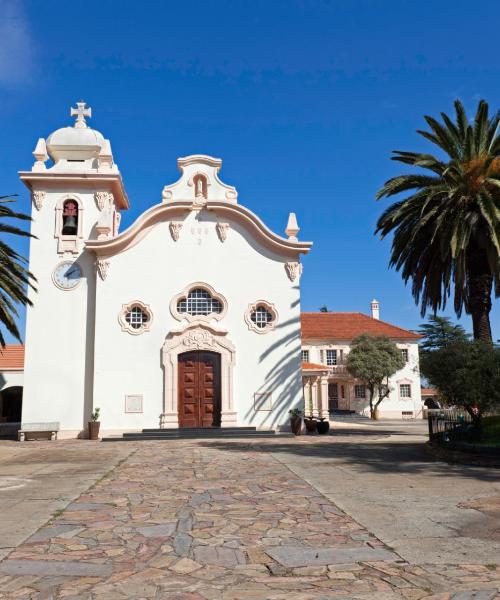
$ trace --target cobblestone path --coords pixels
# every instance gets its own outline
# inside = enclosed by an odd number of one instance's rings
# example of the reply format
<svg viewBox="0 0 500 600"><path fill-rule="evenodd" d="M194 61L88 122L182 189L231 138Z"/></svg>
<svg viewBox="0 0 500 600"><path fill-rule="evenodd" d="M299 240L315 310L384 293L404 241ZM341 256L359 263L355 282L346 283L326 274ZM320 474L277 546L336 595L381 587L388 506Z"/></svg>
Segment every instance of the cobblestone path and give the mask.
<svg viewBox="0 0 500 600"><path fill-rule="evenodd" d="M141 443L132 455L11 553L0 565L0 599L16 598L86 600L107 600L165 598L173 600L238 599L284 600L331 599L491 600L500 598L500 567L472 565L446 567L410 566L312 487L254 444L216 447L207 442L174 441Z"/></svg>

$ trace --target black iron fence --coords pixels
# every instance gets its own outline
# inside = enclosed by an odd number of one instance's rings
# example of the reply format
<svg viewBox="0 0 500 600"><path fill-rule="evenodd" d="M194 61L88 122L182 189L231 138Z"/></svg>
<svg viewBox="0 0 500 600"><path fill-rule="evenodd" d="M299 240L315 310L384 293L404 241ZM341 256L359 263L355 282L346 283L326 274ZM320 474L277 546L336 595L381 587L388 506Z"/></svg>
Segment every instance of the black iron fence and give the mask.
<svg viewBox="0 0 500 600"><path fill-rule="evenodd" d="M477 437L477 433L471 417L468 412L455 409L428 409L428 418L429 438L430 442L444 445L452 442L469 441L473 441Z"/></svg>

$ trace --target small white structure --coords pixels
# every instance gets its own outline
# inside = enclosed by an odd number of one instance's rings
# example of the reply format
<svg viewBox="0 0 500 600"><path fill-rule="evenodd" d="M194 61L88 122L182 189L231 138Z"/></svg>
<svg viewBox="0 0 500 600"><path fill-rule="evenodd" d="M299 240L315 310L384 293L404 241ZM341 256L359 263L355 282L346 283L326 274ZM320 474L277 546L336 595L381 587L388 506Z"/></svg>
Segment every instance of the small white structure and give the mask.
<svg viewBox="0 0 500 600"><path fill-rule="evenodd" d="M372 317L361 313L340 313L334 312L302 313L302 360L304 392L307 412L312 408L315 415L354 413L369 415L369 393L364 384L351 376L347 370L346 361L352 340L362 334L389 337L400 349L406 365L389 379L390 394L379 406L379 415L383 418L421 418L423 407L421 393L418 342L420 335L379 320L379 303L374 299L371 304Z"/></svg>
<svg viewBox="0 0 500 600"><path fill-rule="evenodd" d="M238 203L237 190L218 179L222 161L202 154L179 158L180 180L164 187L159 203L146 210L127 231L119 233L121 211L128 209L129 203L120 172L113 158L110 141L85 123L91 112L82 102L70 114L77 117L74 126L60 129L36 143L34 167L19 174L33 196L33 218L29 268L38 279L38 293L29 292L35 305L28 310L22 423L60 421L60 437L83 435L93 408L101 408L101 430L105 433L161 427L254 425L263 428L287 426L289 408L303 404L300 358L300 255L308 252L312 243L297 241L298 226L294 213L288 218L287 239L271 232L257 216Z"/></svg>

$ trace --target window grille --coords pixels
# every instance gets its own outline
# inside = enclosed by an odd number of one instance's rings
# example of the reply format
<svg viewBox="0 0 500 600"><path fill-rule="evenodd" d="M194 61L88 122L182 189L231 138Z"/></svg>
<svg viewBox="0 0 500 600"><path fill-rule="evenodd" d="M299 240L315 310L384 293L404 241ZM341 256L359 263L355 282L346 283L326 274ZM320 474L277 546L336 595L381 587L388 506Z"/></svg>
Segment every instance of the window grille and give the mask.
<svg viewBox="0 0 500 600"><path fill-rule="evenodd" d="M337 350L327 349L326 352L326 364L329 366L333 366L337 365Z"/></svg>
<svg viewBox="0 0 500 600"><path fill-rule="evenodd" d="M197 288L192 290L188 293L187 297L180 300L177 305L177 309L179 313L186 313L192 315L208 315L214 313L218 314L222 312L222 305L220 301L212 297L209 292L201 288Z"/></svg>
<svg viewBox="0 0 500 600"><path fill-rule="evenodd" d="M358 399L364 399L366 396L365 385L355 385L354 388L355 394L355 398Z"/></svg>
<svg viewBox="0 0 500 600"><path fill-rule="evenodd" d="M126 322L134 329L139 329L145 325L149 320L148 314L139 307L134 305L130 310L126 312L125 317Z"/></svg>
<svg viewBox="0 0 500 600"><path fill-rule="evenodd" d="M301 358L302 362L309 362L309 350L302 350L301 353Z"/></svg>
<svg viewBox="0 0 500 600"><path fill-rule="evenodd" d="M409 384L400 384L400 397L403 398L411 398L411 385Z"/></svg>
<svg viewBox="0 0 500 600"><path fill-rule="evenodd" d="M250 315L250 318L252 321L258 328L263 329L270 323L272 322L273 318L272 314L263 306L259 305Z"/></svg>
<svg viewBox="0 0 500 600"><path fill-rule="evenodd" d="M408 363L409 356L408 349L401 349L401 353L402 357L406 364L407 361Z"/></svg>

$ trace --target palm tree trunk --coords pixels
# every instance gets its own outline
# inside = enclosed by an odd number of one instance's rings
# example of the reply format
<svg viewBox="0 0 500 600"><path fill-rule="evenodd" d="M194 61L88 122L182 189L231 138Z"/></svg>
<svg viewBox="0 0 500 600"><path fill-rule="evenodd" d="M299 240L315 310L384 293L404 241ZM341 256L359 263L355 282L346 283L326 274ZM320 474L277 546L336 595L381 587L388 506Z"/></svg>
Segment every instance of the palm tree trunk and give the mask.
<svg viewBox="0 0 500 600"><path fill-rule="evenodd" d="M476 247L469 254L467 258L468 284L468 301L466 305L467 312L471 315L473 326L473 336L475 340L479 340L492 344L492 335L489 315L492 306L491 297L493 280L485 251Z"/></svg>

